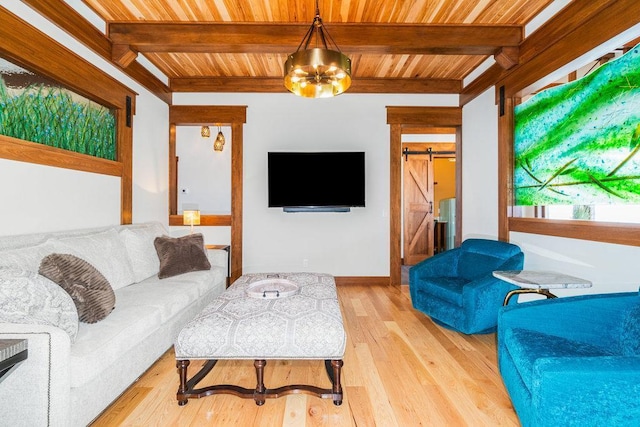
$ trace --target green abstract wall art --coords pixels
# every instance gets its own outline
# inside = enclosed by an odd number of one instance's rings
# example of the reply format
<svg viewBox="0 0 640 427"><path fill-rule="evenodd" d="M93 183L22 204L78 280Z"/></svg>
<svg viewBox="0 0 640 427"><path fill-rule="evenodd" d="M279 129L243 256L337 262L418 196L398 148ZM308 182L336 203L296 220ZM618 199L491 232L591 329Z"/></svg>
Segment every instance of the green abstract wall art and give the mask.
<svg viewBox="0 0 640 427"><path fill-rule="evenodd" d="M48 79L0 58L0 134L24 140L110 160L116 160L116 124L115 115L113 111L73 92Z"/></svg>
<svg viewBox="0 0 640 427"><path fill-rule="evenodd" d="M515 206L542 205L640 204L640 44L618 58L603 65L581 79L543 91L515 108L514 163L514 184Z"/></svg>

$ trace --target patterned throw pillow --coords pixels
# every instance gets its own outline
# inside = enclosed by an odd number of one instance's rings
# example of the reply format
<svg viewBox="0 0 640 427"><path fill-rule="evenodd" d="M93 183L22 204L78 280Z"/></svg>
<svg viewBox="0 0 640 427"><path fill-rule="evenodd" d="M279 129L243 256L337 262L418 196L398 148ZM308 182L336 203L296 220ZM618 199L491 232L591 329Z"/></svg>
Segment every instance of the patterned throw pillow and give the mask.
<svg viewBox="0 0 640 427"><path fill-rule="evenodd" d="M86 323L96 323L109 315L115 306L115 294L106 278L94 267L86 261L71 254L51 254L44 258L41 263L39 273L62 287L71 297L77 308L79 320Z"/></svg>
<svg viewBox="0 0 640 427"><path fill-rule="evenodd" d="M49 325L61 328L69 335L72 343L75 339L78 331L78 312L70 296L56 284L44 277L34 272L13 268L0 268L0 322Z"/></svg>
<svg viewBox="0 0 640 427"><path fill-rule="evenodd" d="M211 270L211 265L207 257L203 235L199 233L176 238L165 236L158 237L153 241L160 261L160 270L158 276L161 279L189 272L203 270Z"/></svg>

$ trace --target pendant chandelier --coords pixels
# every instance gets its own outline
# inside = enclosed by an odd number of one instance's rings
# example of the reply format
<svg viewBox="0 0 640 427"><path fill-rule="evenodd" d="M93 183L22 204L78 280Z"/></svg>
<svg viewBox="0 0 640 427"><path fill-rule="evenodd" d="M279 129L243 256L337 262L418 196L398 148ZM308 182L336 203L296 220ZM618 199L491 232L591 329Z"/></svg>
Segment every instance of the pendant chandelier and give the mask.
<svg viewBox="0 0 640 427"><path fill-rule="evenodd" d="M351 60L341 52L334 41L324 27L319 12L318 1L316 0L316 14L312 24L295 52L289 55L284 65L284 84L287 89L296 95L309 98L324 98L338 95L346 91L351 86ZM335 50L329 49L327 40L334 46Z"/></svg>

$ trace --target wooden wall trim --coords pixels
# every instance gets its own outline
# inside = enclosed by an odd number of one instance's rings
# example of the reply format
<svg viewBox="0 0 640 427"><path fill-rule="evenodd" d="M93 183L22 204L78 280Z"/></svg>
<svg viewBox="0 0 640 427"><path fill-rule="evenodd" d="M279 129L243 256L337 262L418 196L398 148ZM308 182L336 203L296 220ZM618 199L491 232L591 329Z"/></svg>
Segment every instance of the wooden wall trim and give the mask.
<svg viewBox="0 0 640 427"><path fill-rule="evenodd" d="M390 282L390 277L386 276L335 276L334 278L337 286L388 286Z"/></svg>
<svg viewBox="0 0 640 427"><path fill-rule="evenodd" d="M170 220L170 226L171 224L171 216L177 215L178 210L177 207L177 197L178 191L177 187L178 181L178 158L176 154L176 125L170 122L169 127L169 153L168 166L169 188L168 201Z"/></svg>
<svg viewBox="0 0 640 427"><path fill-rule="evenodd" d="M117 128L117 150L118 162L122 165L121 182L121 224L131 224L133 219L133 144L132 121L127 127L127 113L126 109L118 109L116 112ZM131 109L134 110L135 98L131 98Z"/></svg>
<svg viewBox="0 0 640 427"><path fill-rule="evenodd" d="M215 215L201 214L200 219L200 226L232 226L232 215ZM169 215L169 226L184 226L183 215Z"/></svg>
<svg viewBox="0 0 640 427"><path fill-rule="evenodd" d="M103 174L113 176L121 176L123 173L123 165L119 162L99 158L62 149L0 135L0 158L68 169Z"/></svg>
<svg viewBox="0 0 640 427"><path fill-rule="evenodd" d="M514 154L514 105L513 98L506 98L504 101L504 114L498 117L498 204L498 240L509 242L509 224L508 219L510 215L509 207L513 205L513 169L514 163L513 158Z"/></svg>
<svg viewBox="0 0 640 427"><path fill-rule="evenodd" d="M401 242L402 228L401 230L402 207L401 197L402 193L402 141L401 143L402 132L401 123L391 124L390 135L390 207L389 211L390 229L390 285L399 286L401 283L401 255L402 253Z"/></svg>
<svg viewBox="0 0 640 427"><path fill-rule="evenodd" d="M634 246L640 246L640 225L636 224L611 223L571 220L557 220L529 218L512 218L509 218L509 230L513 232L518 232L538 234L561 237L610 243Z"/></svg>
<svg viewBox="0 0 640 427"><path fill-rule="evenodd" d="M132 62L128 67L124 68L112 61L112 54L113 46L109 38L86 20L74 9L65 2L57 0L21 0L26 4L83 44L131 77L156 96L167 104L171 104L172 100L171 90L148 70L136 62Z"/></svg>
<svg viewBox="0 0 640 427"><path fill-rule="evenodd" d="M462 111L461 107L422 107L400 106L389 106L387 109L387 124L400 124L413 127L417 126L424 127L453 127L462 125Z"/></svg>
<svg viewBox="0 0 640 427"><path fill-rule="evenodd" d="M169 123L177 125L189 125L196 126L220 123L221 124L246 123L246 106L222 106L200 105L172 105L169 111Z"/></svg>
<svg viewBox="0 0 640 427"><path fill-rule="evenodd" d="M462 226L464 214L463 209L463 201L462 194L463 188L462 183L463 153L463 149L462 126L457 126L456 129L456 142L458 145L455 156L456 160L455 174L456 180L455 190L456 192L456 200L455 204L456 214L456 221L454 245L457 247L462 243Z"/></svg>
<svg viewBox="0 0 640 427"><path fill-rule="evenodd" d="M236 122L232 124L232 134L233 138L232 145L232 171L231 184L232 188L231 199L231 224L232 228L231 239L231 281L233 282L242 275L243 259L243 156L243 123Z"/></svg>

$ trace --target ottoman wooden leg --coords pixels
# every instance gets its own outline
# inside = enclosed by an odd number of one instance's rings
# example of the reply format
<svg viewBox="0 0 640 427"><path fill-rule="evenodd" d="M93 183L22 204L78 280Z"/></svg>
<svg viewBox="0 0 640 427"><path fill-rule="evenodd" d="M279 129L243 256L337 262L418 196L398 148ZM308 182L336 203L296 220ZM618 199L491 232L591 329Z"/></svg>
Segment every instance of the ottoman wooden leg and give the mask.
<svg viewBox="0 0 640 427"><path fill-rule="evenodd" d="M177 394L177 397L179 406L183 406L188 403L188 399L184 396L187 390L187 368L191 362L188 360L179 360L176 362L176 366L178 369L179 378L180 382Z"/></svg>
<svg viewBox="0 0 640 427"><path fill-rule="evenodd" d="M334 405L339 406L342 404L342 398L341 375L341 369L343 365L343 360L332 360L331 364L333 369L334 377L333 385L332 390L333 388L333 393L339 396L339 399L334 399Z"/></svg>
<svg viewBox="0 0 640 427"><path fill-rule="evenodd" d="M266 360L255 360L254 363L256 374L257 383L254 395L254 400L258 406L262 406L265 402L265 393L266 389L264 383L264 368L266 365Z"/></svg>

